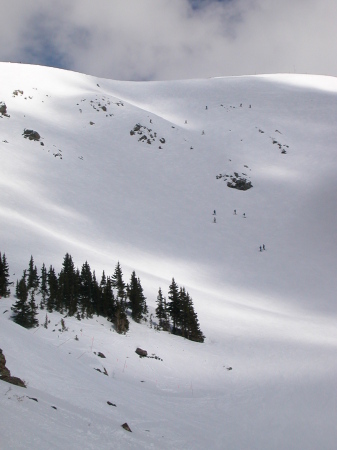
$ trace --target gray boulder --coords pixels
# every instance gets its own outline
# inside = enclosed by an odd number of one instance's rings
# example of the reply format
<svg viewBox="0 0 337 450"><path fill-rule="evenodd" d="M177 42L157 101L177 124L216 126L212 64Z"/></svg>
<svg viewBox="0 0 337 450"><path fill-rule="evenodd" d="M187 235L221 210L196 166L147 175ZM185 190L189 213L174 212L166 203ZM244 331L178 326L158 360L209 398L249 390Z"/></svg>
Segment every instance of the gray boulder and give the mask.
<svg viewBox="0 0 337 450"><path fill-rule="evenodd" d="M137 348L135 352L141 357L147 357L147 351L140 348Z"/></svg>
<svg viewBox="0 0 337 450"><path fill-rule="evenodd" d="M28 138L30 140L39 141L40 139L40 134L36 131L29 129L24 129L24 130L23 134L24 138Z"/></svg>

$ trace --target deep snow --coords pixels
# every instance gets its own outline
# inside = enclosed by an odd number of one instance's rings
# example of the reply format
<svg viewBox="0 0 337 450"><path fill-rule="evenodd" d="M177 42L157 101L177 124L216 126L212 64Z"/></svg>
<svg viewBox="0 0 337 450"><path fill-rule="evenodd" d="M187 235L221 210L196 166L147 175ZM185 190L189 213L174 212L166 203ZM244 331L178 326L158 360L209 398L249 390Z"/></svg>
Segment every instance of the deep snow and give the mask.
<svg viewBox="0 0 337 450"><path fill-rule="evenodd" d="M64 254L69 251L78 267L87 259L99 278L103 269L110 275L119 259L127 282L133 269L141 279L148 303L153 309L159 285L165 294L172 277L191 294L206 341L200 345L132 322L128 336L118 336L103 318L81 321L65 318L69 331L58 333L60 316L53 312L49 329L25 330L9 321L12 298L0 301L0 344L12 374L27 380L28 391L0 382L0 448L85 448L250 449L335 449L337 441L336 352L336 240L337 220L336 142L337 84L336 78L304 75L276 75L149 83L118 82L50 68L1 63L0 101L6 102L9 116L0 118L0 251L6 253L13 281L20 277L32 254L38 266L53 264L59 271ZM231 175L235 172L247 174L254 187L244 193L229 188L219 175ZM156 141L138 142L139 135L129 135L138 122L150 130ZM40 132L44 146L22 137L24 127ZM164 360L141 359L133 352L138 345ZM131 426L132 435L120 427L125 421ZM108 357L102 361L93 352L101 351ZM106 367L108 377L92 369ZM258 251L261 244L266 244L266 252ZM13 96L14 89L25 93ZM38 398L38 404L25 396ZM107 406L108 399L118 406ZM214 208L217 222L213 223Z"/></svg>

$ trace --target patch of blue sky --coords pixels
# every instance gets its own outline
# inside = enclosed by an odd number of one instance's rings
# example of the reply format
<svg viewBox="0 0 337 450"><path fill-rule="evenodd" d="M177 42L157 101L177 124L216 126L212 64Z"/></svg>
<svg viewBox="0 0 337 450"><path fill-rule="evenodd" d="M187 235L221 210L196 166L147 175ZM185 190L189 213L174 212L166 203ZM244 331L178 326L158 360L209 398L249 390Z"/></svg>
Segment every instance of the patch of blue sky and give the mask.
<svg viewBox="0 0 337 450"><path fill-rule="evenodd" d="M189 2L194 10L197 10L203 8L212 3L229 3L236 0L189 0Z"/></svg>

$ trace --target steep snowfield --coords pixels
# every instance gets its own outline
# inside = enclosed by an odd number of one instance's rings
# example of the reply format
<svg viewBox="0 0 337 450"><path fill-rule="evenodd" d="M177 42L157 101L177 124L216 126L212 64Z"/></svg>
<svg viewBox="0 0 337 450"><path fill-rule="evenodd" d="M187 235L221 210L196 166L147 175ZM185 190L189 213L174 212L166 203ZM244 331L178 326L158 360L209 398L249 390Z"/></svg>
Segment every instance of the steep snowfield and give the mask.
<svg viewBox="0 0 337 450"><path fill-rule="evenodd" d="M165 294L172 277L191 294L206 341L200 345L133 323L127 336L118 336L101 317L79 322L66 317L68 332L58 332L61 317L54 312L48 329L25 330L9 321L12 298L0 302L0 344L12 373L28 381L28 391L0 382L0 449L49 448L272 449L336 449L337 393L336 269L337 215L336 143L337 79L304 75L280 75L147 83L117 82L49 68L1 63L0 100L6 103L9 116L0 118L0 251L6 254L15 282L33 254L37 266L53 264L59 271L64 254L69 251L78 267L87 259L99 278L103 268L110 275L119 259L127 282L133 269L141 279L149 306L154 307L159 285ZM244 192L228 188L224 176L236 173L248 176L254 188ZM44 145L22 138L24 128L38 130ZM133 352L138 345L164 360L141 359ZM141 123L143 135L129 133ZM119 427L125 421L131 426L132 434ZM92 369L106 367L108 377ZM108 357L102 360L93 353L100 351ZM152 144L137 140L145 134ZM266 251L258 251L261 244L266 244ZM39 399L34 402L23 395Z"/></svg>

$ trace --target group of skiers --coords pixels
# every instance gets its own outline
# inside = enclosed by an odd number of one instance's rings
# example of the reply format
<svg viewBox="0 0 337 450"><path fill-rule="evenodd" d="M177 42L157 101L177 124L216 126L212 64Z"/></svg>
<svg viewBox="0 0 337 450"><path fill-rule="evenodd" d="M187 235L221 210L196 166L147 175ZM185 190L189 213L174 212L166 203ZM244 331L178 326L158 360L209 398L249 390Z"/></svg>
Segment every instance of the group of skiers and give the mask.
<svg viewBox="0 0 337 450"><path fill-rule="evenodd" d="M237 213L236 209L234 209L234 213L232 214L237 215ZM246 218L246 214L244 212L243 214L243 218Z"/></svg>
<svg viewBox="0 0 337 450"><path fill-rule="evenodd" d="M265 245L265 244L259 246L260 252L261 252L266 250ZM213 213L213 223L216 223L216 210L214 210ZM234 209L234 213L232 214L237 215L237 211L238 210ZM243 214L243 218L246 218L246 214L244 212Z"/></svg>
<svg viewBox="0 0 337 450"><path fill-rule="evenodd" d="M216 214L216 210L214 210L213 214L214 218L213 219L213 223L216 223L216 216L215 218ZM235 208L234 211L234 215L237 215L237 212ZM243 218L246 218L246 214L244 212L243 214Z"/></svg>

